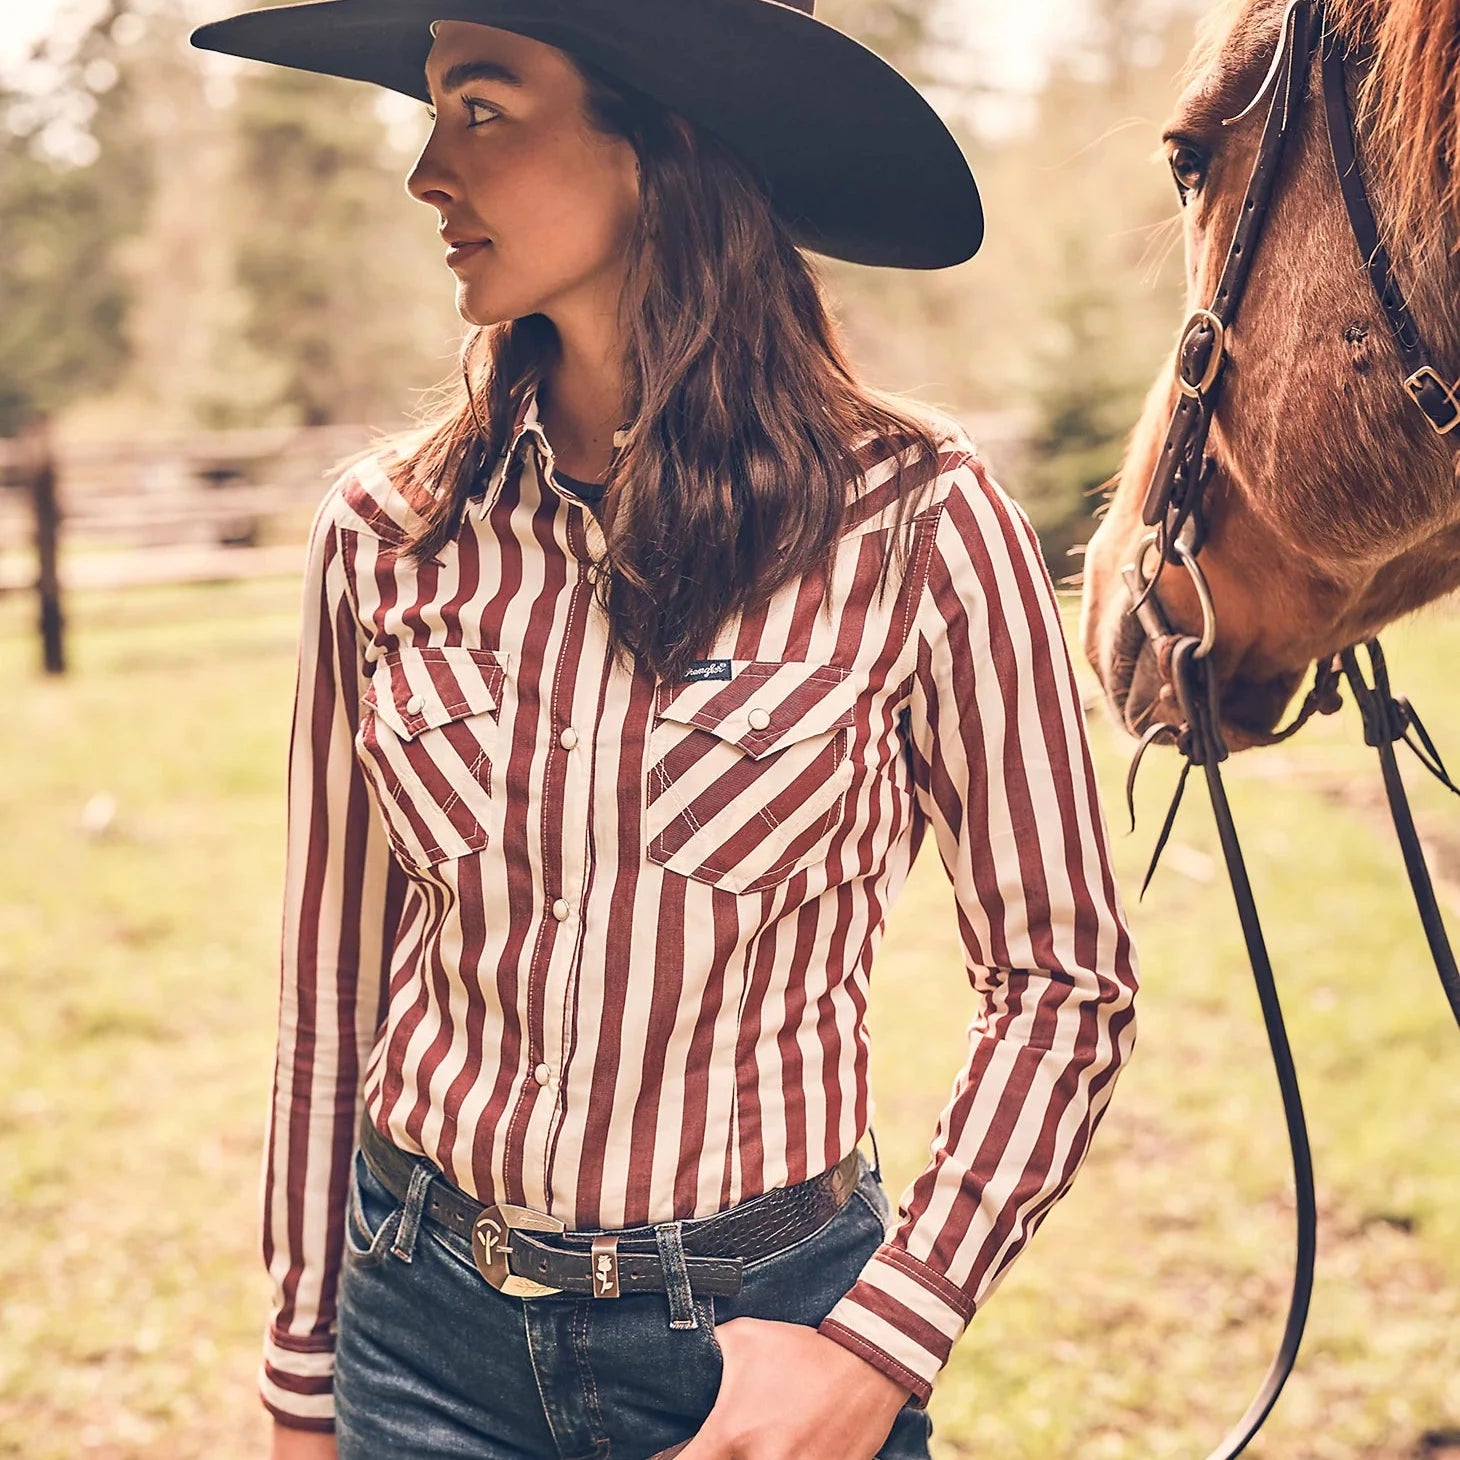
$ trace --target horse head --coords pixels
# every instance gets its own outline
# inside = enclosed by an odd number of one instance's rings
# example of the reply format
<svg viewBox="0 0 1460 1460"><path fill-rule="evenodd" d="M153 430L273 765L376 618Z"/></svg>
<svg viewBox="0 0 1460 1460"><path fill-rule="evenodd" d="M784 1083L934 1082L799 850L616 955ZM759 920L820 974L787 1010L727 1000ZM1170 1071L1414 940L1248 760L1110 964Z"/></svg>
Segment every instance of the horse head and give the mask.
<svg viewBox="0 0 1460 1460"><path fill-rule="evenodd" d="M1222 341L1222 379L1203 420L1200 575L1163 567L1159 597L1173 632L1199 637L1207 626L1223 736L1233 749L1267 742L1308 668L1460 585L1460 428L1445 434L1414 400L1414 381L1358 245L1340 186L1325 108L1322 43L1294 62L1294 111L1235 308ZM1325 0L1313 21L1341 40L1363 184L1412 316L1435 363L1441 403L1460 366L1460 0ZM1235 0L1212 17L1189 66L1187 82L1164 132L1164 148L1182 204L1189 310L1212 310L1239 239L1276 74L1296 5L1275 0ZM1129 610L1151 567L1149 495L1176 411L1211 357L1212 339L1187 329L1182 340L1203 347L1194 367L1181 342L1151 390L1086 557L1082 622L1084 646L1120 722L1133 733L1183 718L1158 647Z"/></svg>

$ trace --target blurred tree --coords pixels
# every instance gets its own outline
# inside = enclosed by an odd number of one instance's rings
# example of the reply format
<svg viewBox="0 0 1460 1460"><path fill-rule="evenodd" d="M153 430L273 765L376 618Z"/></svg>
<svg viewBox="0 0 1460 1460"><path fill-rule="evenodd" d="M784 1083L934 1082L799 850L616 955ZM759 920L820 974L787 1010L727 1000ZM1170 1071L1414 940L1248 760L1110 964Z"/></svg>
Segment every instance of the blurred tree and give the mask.
<svg viewBox="0 0 1460 1460"><path fill-rule="evenodd" d="M235 181L228 213L235 251L235 277L244 297L233 344L271 369L267 393L215 392L203 411L214 423L260 418L307 425L398 416L409 404L401 397L410 383L426 385L459 338L460 323L447 314L452 292L428 213L403 192L404 159L393 150L372 87L274 67L241 75L233 117L238 146Z"/></svg>
<svg viewBox="0 0 1460 1460"><path fill-rule="evenodd" d="M222 77L207 72L186 42L195 18L190 0L148 0L146 16L138 16L130 34L129 67L145 72L147 85L137 104L137 122L154 163L145 224L124 250L132 296L130 369L105 400L89 404L94 430L134 429L140 421L150 429L184 431L197 424L198 398L210 389L218 341L239 304L230 291L233 245L225 203L232 190L233 130L228 108L232 92ZM235 389L250 390L252 364L235 358L231 372Z"/></svg>
<svg viewBox="0 0 1460 1460"><path fill-rule="evenodd" d="M1115 472L1125 440L1137 416L1147 380L1138 374L1132 351L1122 343L1124 307L1117 288L1082 271L1079 240L1067 235L1062 241L1068 262L1047 302L1043 348L1033 359L1032 425L1028 447L1031 464L1021 490L1024 505L1039 531L1046 559L1057 579L1072 571L1067 561L1074 549L1088 538L1100 490Z"/></svg>
<svg viewBox="0 0 1460 1460"><path fill-rule="evenodd" d="M0 84L0 237L0 434L13 434L34 416L54 413L113 380L129 359L128 316L132 293L125 267L123 245L142 226L152 182L151 156L137 123L138 74L127 62L124 44L128 14L124 0L112 0L89 23L75 6L13 76Z"/></svg>
<svg viewBox="0 0 1460 1460"><path fill-rule="evenodd" d="M38 409L93 415L92 429L176 427L398 419L414 391L448 374L460 332L429 212L405 196L401 182L427 125L399 100L358 84L208 57L186 47L198 0L90 0L94 16L73 8L34 60L0 88L0 125L9 136L0 164L0 430ZM993 61L1000 0L827 0L825 18L862 39L920 83L961 140L978 176L989 227L981 255L958 268L931 272L866 268L820 259L854 356L872 379L972 418L1000 412L995 434L1031 436L1034 453L1004 481L1036 516L1053 560L1088 529L1089 490L1116 468L1122 438L1178 324L1179 268L1147 268L1176 211L1166 174L1150 160L1190 37L1194 0L1070 0L1068 31L1041 95L1014 94Z"/></svg>
<svg viewBox="0 0 1460 1460"><path fill-rule="evenodd" d="M1039 284L1022 367L1034 416L1030 442L1031 464L1022 492L1056 577L1067 573L1069 553L1088 538L1101 487L1118 469L1124 445L1179 322L1182 278L1175 193L1165 166L1153 165L1161 120L1175 99L1174 77L1192 41L1192 12L1185 0L1154 6L1148 0L1095 0L1087 29L1053 69L1040 102L1036 131L1022 150L1025 167L1059 195L1060 205L1042 213L1043 237L1027 239L1027 257Z"/></svg>

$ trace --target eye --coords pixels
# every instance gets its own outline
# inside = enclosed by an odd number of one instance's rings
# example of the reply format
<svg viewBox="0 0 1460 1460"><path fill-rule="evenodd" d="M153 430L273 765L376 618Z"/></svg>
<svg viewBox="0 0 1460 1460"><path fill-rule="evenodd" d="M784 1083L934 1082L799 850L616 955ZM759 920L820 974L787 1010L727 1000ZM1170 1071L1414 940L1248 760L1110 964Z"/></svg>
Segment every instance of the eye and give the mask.
<svg viewBox="0 0 1460 1460"><path fill-rule="evenodd" d="M463 102L468 114L468 129L482 125L501 114L496 109L480 99L463 98ZM437 121L438 113L434 107L427 105L425 109L428 117L433 124ZM490 115L481 115L486 112Z"/></svg>
<svg viewBox="0 0 1460 1460"><path fill-rule="evenodd" d="M1188 142L1175 139L1170 143L1169 164L1183 203L1187 202L1190 196L1201 188L1205 181L1210 159L1203 150Z"/></svg>

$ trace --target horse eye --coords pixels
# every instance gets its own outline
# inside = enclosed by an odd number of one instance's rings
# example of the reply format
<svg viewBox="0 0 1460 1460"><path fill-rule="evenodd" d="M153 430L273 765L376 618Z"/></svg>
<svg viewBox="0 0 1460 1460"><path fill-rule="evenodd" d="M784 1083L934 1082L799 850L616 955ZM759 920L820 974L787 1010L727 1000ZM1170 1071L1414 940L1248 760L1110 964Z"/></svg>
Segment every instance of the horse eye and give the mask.
<svg viewBox="0 0 1460 1460"><path fill-rule="evenodd" d="M1183 202L1187 201L1189 195L1200 189L1206 178L1208 159L1202 151L1188 143L1178 143L1173 146L1169 160L1170 166Z"/></svg>

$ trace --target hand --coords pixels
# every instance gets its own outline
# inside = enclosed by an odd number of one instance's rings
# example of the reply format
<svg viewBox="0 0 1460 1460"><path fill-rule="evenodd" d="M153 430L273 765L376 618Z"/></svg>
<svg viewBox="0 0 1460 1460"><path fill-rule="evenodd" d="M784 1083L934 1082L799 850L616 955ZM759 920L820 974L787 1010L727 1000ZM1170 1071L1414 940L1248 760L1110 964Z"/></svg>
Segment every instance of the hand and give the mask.
<svg viewBox="0 0 1460 1460"><path fill-rule="evenodd" d="M806 1325L742 1317L726 1321L715 1329L724 1357L722 1380L715 1404L695 1438L662 1454L684 1460L873 1460L911 1391L847 1348Z"/></svg>
<svg viewBox="0 0 1460 1460"><path fill-rule="evenodd" d="M336 1438L333 1433L308 1430L288 1426L275 1422L272 1428L271 1460L337 1460Z"/></svg>

